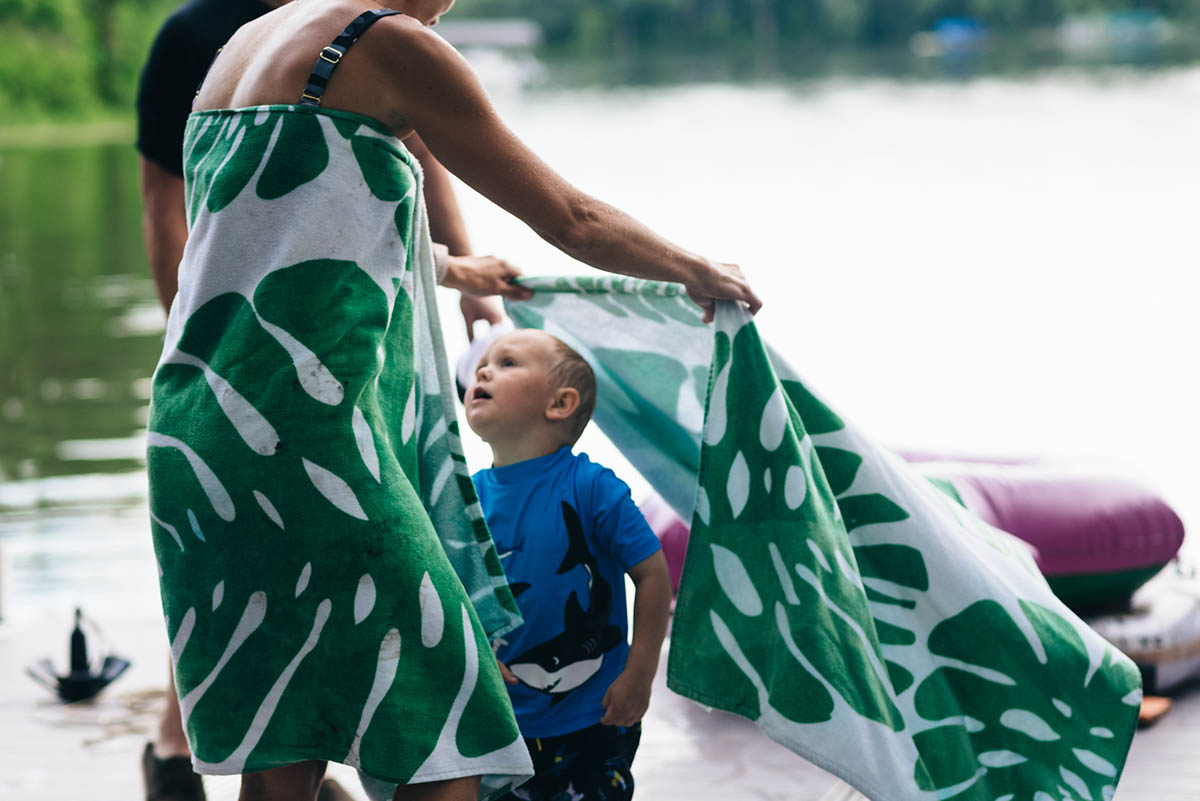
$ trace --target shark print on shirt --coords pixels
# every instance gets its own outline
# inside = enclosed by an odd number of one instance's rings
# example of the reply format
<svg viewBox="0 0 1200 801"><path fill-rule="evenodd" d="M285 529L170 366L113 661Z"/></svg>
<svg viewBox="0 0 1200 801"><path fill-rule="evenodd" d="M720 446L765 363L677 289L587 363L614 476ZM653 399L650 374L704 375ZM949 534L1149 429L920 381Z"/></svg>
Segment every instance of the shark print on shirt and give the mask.
<svg viewBox="0 0 1200 801"><path fill-rule="evenodd" d="M552 696L552 704L557 703L599 671L605 654L623 641L620 629L609 623L613 599L612 587L598 571L596 561L588 549L582 523L575 509L565 501L560 504L568 537L568 550L556 572L560 576L582 566L588 574L589 605L585 611L576 592L572 591L565 602L563 632L527 650L509 661L509 669L524 685Z"/></svg>

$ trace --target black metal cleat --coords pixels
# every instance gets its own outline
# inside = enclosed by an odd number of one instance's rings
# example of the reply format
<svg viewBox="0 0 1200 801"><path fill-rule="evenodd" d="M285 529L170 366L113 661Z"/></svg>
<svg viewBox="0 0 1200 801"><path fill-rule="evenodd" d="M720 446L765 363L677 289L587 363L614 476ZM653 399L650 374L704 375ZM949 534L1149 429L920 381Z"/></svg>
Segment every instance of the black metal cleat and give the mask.
<svg viewBox="0 0 1200 801"><path fill-rule="evenodd" d="M50 658L42 659L26 669L27 674L36 681L57 693L60 699L67 703L88 699L96 695L105 687L121 675L131 664L129 660L112 654L106 655L98 669L94 670L88 656L87 640L81 626L82 612L77 608L75 615L75 625L70 637L70 670L66 675L58 676Z"/></svg>

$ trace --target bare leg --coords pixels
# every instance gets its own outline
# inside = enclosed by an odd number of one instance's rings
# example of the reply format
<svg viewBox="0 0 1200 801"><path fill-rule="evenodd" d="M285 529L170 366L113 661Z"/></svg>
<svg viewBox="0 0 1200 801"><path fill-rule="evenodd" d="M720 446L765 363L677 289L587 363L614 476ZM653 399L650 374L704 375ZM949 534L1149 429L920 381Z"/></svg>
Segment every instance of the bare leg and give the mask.
<svg viewBox="0 0 1200 801"><path fill-rule="evenodd" d="M405 785L400 785L394 794L393 801L477 801L480 782L480 777L474 776L463 778L434 782Z"/></svg>
<svg viewBox="0 0 1200 801"><path fill-rule="evenodd" d="M326 770L326 761L311 760L265 771L242 775L239 801L313 801Z"/></svg>
<svg viewBox="0 0 1200 801"><path fill-rule="evenodd" d="M157 736L153 743L153 754L160 759L167 759L173 757L190 757L190 749L183 730L181 713L173 675L173 668L169 665L168 674L169 682L166 695L166 706L160 719Z"/></svg>
<svg viewBox="0 0 1200 801"><path fill-rule="evenodd" d="M169 682L166 695L166 705L159 720L158 732L154 740L146 745L141 764L146 801L205 801L205 792L201 777L194 772L190 760L190 748L183 730L181 713L173 677L173 669L168 665Z"/></svg>
<svg viewBox="0 0 1200 801"><path fill-rule="evenodd" d="M244 776L240 796L241 801L257 800L270 801L295 801L314 798L325 772L325 762L306 762L266 772ZM176 757L191 758L190 748L183 730L182 719L172 668L169 664L166 706L159 721L159 729L151 751L157 759L164 760ZM193 777L186 783L187 787L195 786L193 798L204 799L204 791L200 778L191 772L191 766L186 764L182 767ZM344 790L334 784L329 791L333 799L348 798ZM166 795L151 793L148 788L147 796L153 800L183 798L183 795ZM181 788L172 787L169 792L179 793ZM148 785L153 780L147 777ZM273 775L280 772L279 778Z"/></svg>

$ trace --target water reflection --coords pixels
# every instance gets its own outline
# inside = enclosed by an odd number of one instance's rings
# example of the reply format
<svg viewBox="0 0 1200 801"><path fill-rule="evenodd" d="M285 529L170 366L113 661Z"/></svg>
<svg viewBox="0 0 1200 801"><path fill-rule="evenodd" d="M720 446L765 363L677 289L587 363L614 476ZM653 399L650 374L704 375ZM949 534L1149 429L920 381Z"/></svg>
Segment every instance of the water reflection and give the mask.
<svg viewBox="0 0 1200 801"><path fill-rule="evenodd" d="M519 56L509 62L525 64L520 73L533 88L665 86L693 83L777 84L842 79L886 79L906 81L958 80L979 77L1032 78L1043 72L1066 69L1102 72L1114 69L1152 71L1194 63L1200 56L1200 32L1190 27L1172 27L1161 35L1156 29L1136 30L1103 17L1083 16L1058 29L1046 28L1023 33L995 33L988 31L968 42L935 30L917 34L909 44L890 47L857 48L803 40L781 40L767 44L733 39L711 47L685 47L678 45L641 47L615 42L596 48L547 49L542 54L546 66Z"/></svg>
<svg viewBox="0 0 1200 801"><path fill-rule="evenodd" d="M23 149L6 152L0 164L0 482L38 477L136 469L141 464L140 448L131 445L144 418L145 382L158 354L162 322L140 242L140 204L135 153L127 144L84 148Z"/></svg>
<svg viewBox="0 0 1200 801"><path fill-rule="evenodd" d="M112 496L112 490L120 490L123 480L117 476L96 484L105 490L105 497L88 504L72 499L71 505L5 513L1 521L3 557L11 566L7 576L5 611L19 617L39 608L85 604L91 613L102 619L113 613L125 617L136 608L146 606L153 609L157 594L155 562L148 546L150 533L144 507L144 494L123 498Z"/></svg>

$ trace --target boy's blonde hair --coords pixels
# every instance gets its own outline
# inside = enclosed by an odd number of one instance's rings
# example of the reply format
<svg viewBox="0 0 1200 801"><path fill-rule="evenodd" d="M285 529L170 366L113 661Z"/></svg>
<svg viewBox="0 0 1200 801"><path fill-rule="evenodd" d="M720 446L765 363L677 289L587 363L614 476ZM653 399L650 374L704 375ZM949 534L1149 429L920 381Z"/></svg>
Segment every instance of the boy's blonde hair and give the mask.
<svg viewBox="0 0 1200 801"><path fill-rule="evenodd" d="M581 435L593 413L597 394L597 388L595 376L591 367L579 353L556 337L547 334L554 343L554 352L559 360L548 370L547 377L553 389L572 388L579 392L580 399L578 408L566 421L569 444L574 445Z"/></svg>

